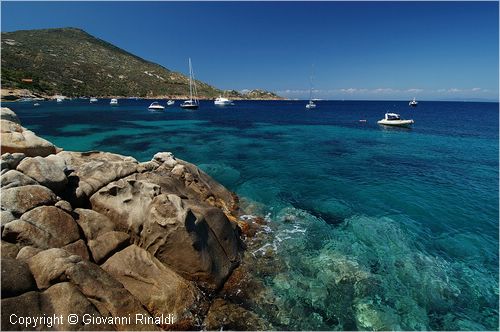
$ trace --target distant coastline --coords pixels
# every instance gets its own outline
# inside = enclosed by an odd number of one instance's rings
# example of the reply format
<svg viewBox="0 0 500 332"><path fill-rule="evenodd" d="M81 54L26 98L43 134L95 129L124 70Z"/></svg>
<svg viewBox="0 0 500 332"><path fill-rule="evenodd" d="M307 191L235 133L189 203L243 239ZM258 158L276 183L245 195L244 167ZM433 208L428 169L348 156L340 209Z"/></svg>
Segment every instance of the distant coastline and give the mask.
<svg viewBox="0 0 500 332"><path fill-rule="evenodd" d="M141 96L105 95L81 96L66 96L61 94L57 95L47 94L35 92L28 89L21 89L1 88L1 101L5 102L8 101L19 101L24 99L37 100L55 100L60 97L64 99L70 99L83 97L87 98L94 97L104 99L118 98L119 99L132 99L136 98L141 99L150 99L167 100L165 99L182 100L189 99L189 96L184 94L178 95L163 95ZM288 99L275 95L265 95L267 94L259 95L238 95L228 94L227 96L233 100L288 100ZM213 100L217 97L207 96L200 96L199 100ZM250 90L253 91L261 91L259 90Z"/></svg>

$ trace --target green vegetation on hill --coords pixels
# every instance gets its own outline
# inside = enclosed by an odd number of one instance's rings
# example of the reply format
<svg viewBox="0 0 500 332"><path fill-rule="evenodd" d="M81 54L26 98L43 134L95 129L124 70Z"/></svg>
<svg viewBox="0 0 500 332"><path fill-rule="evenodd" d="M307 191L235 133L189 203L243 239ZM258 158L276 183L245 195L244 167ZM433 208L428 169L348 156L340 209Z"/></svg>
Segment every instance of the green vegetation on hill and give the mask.
<svg viewBox="0 0 500 332"><path fill-rule="evenodd" d="M1 80L3 88L15 88L26 89L46 95L60 94L68 96L134 96L143 97L166 96L184 96L189 94L188 78L180 73L174 72L157 64L145 60L76 28L59 28L55 29L27 30L2 33L1 53ZM201 81L196 81L200 98L213 98L224 92ZM23 79L32 79L32 82L23 82ZM248 98L237 92L242 98ZM270 92L274 98L280 98Z"/></svg>

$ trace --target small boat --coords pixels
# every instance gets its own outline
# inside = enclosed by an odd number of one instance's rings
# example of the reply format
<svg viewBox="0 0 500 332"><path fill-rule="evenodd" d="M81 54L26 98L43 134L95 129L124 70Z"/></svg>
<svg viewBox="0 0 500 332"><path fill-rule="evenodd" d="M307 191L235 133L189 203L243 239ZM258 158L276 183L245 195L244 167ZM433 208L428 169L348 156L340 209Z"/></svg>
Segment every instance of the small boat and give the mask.
<svg viewBox="0 0 500 332"><path fill-rule="evenodd" d="M234 105L233 101L227 98L220 96L219 97L215 99L214 104L219 106Z"/></svg>
<svg viewBox="0 0 500 332"><path fill-rule="evenodd" d="M310 99L307 105L306 103L306 108L309 109L311 109L316 108L316 104L311 100Z"/></svg>
<svg viewBox="0 0 500 332"><path fill-rule="evenodd" d="M63 98L59 98L59 96L56 100L57 103L59 103L63 102Z"/></svg>
<svg viewBox="0 0 500 332"><path fill-rule="evenodd" d="M197 101L193 100L187 100L180 104L181 109L182 108L189 109L198 109L199 105L198 105Z"/></svg>
<svg viewBox="0 0 500 332"><path fill-rule="evenodd" d="M110 102L110 105L115 106L119 105L118 104L118 100L116 98L112 98Z"/></svg>
<svg viewBox="0 0 500 332"><path fill-rule="evenodd" d="M37 107L41 105L39 103L35 103L33 106Z"/></svg>
<svg viewBox="0 0 500 332"><path fill-rule="evenodd" d="M167 106L171 106L175 104L175 101L173 100L168 100L167 102Z"/></svg>
<svg viewBox="0 0 500 332"><path fill-rule="evenodd" d="M409 106L414 107L415 107L419 104L418 103L414 97L413 100L409 102Z"/></svg>
<svg viewBox="0 0 500 332"><path fill-rule="evenodd" d="M191 62L191 58L189 58L189 81L190 95L190 99L185 101L179 105L181 108L190 109L198 109L199 105L199 102L197 98L197 94L196 85L194 81L194 75ZM193 92L194 94L194 99L193 96Z"/></svg>
<svg viewBox="0 0 500 332"><path fill-rule="evenodd" d="M90 100L90 103L98 102L98 99L94 97L93 97L91 98L90 98L89 102Z"/></svg>
<svg viewBox="0 0 500 332"><path fill-rule="evenodd" d="M149 107L147 108L150 110L164 110L165 108L165 107L159 104L159 103L155 101L156 102L151 103Z"/></svg>
<svg viewBox="0 0 500 332"><path fill-rule="evenodd" d="M395 113L385 113L385 115L384 119L378 121L377 123L381 125L392 126L406 127L410 127L413 123L414 125L414 120L411 119L407 120L401 119L400 115Z"/></svg>

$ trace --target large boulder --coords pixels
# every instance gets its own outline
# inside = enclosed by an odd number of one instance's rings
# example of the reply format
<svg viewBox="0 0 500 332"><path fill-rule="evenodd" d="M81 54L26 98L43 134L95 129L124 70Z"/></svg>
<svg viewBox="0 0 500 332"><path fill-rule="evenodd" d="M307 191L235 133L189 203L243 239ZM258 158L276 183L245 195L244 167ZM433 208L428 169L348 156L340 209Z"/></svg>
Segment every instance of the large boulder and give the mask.
<svg viewBox="0 0 500 332"><path fill-rule="evenodd" d="M37 136L31 131L26 129L20 125L18 120L16 121L9 116L3 118L3 114L2 116L0 129L1 135L1 149L2 153L23 153L27 156L41 156L43 157L57 152L57 148L53 144L46 140ZM2 107L2 114L6 112Z"/></svg>
<svg viewBox="0 0 500 332"><path fill-rule="evenodd" d="M96 263L100 264L106 260L110 256L117 251L121 250L129 244L130 237L127 233L115 231L111 231L106 233L102 234L95 239L88 241L88 246L92 254L93 259Z"/></svg>
<svg viewBox="0 0 500 332"><path fill-rule="evenodd" d="M34 185L38 184L34 179L16 170L9 170L0 176L0 183L2 190L15 187L19 187L27 185Z"/></svg>
<svg viewBox="0 0 500 332"><path fill-rule="evenodd" d="M2 240L1 243L0 254L1 252L1 258L10 258L15 259L17 256L20 250L19 246L16 245Z"/></svg>
<svg viewBox="0 0 500 332"><path fill-rule="evenodd" d="M113 182L96 192L90 199L92 209L107 216L114 224L116 230L122 231L130 234L133 239L139 238L139 236L147 215L147 210L154 197L160 194L160 188L158 185L144 181L136 181L134 176L130 177Z"/></svg>
<svg viewBox="0 0 500 332"><path fill-rule="evenodd" d="M53 248L41 252L30 258L28 261L29 266L39 289L48 289L51 285L61 282L70 281L94 306L102 316L121 317L134 317L138 316L151 319L150 314L144 309L139 301L135 298L116 280L98 266L88 261L82 260L81 256L73 255L62 249ZM133 319L129 322L117 319L115 326L119 330L159 330L154 324L144 324L138 323Z"/></svg>
<svg viewBox="0 0 500 332"><path fill-rule="evenodd" d="M7 169L7 170L14 169L15 169L20 162L20 161L26 157L24 153L5 153L1 155L0 163L0 167L2 170Z"/></svg>
<svg viewBox="0 0 500 332"><path fill-rule="evenodd" d="M67 282L63 282L55 285L43 292L30 291L19 296L9 298L1 300L1 329L4 331L12 330L16 331L27 330L91 331L115 330L115 326L105 323L104 317L84 295L73 285ZM78 324L69 324L67 317L71 314L77 315L79 319ZM104 323L98 324L90 322L86 324L83 321L84 316L91 317ZM29 324L21 324L27 320L18 319L28 317L32 318L39 317L44 317L47 319L40 319L35 323L33 318Z"/></svg>
<svg viewBox="0 0 500 332"><path fill-rule="evenodd" d="M35 325L32 323L27 326L17 317L41 317L49 315L49 311L48 308L43 306L39 292L31 291L18 296L4 299L1 300L1 331L32 331L49 330L52 326L48 326L45 321Z"/></svg>
<svg viewBox="0 0 500 332"><path fill-rule="evenodd" d="M152 253L161 261L171 267L185 278L196 281L202 286L208 288L218 288L237 264L239 260L239 244L236 232L233 225L220 210L204 204L181 199L177 195L163 194L156 197L152 202L141 235L140 245Z"/></svg>
<svg viewBox="0 0 500 332"><path fill-rule="evenodd" d="M81 257L86 260L89 260L90 258L89 254L89 250L84 240L80 239L72 243L68 244L61 248L63 249L70 253L75 255L79 255Z"/></svg>
<svg viewBox="0 0 500 332"><path fill-rule="evenodd" d="M104 215L93 210L87 209L78 208L74 210L76 217L76 221L82 230L87 240L88 241L96 239L99 236L103 234L115 230L115 225L109 218Z"/></svg>
<svg viewBox="0 0 500 332"><path fill-rule="evenodd" d="M63 317L61 324L57 324L56 329L62 331L100 331L115 330L115 326L107 322L105 318L85 296L71 283L67 282L63 282L54 285L41 293L41 298L43 306L44 312L52 313L56 316ZM70 324L67 318L70 315L77 315L79 320L77 324ZM90 317L94 318L94 320L83 320Z"/></svg>
<svg viewBox="0 0 500 332"><path fill-rule="evenodd" d="M77 225L71 216L62 210L54 206L39 206L23 214L19 220L15 220L5 225L2 234L2 238L10 242L16 242L25 245L29 245L44 249L64 246L79 239L79 231Z"/></svg>
<svg viewBox="0 0 500 332"><path fill-rule="evenodd" d="M14 259L1 259L1 297L3 298L17 296L23 293L37 289L35 281L30 271L28 266L25 262Z"/></svg>
<svg viewBox="0 0 500 332"><path fill-rule="evenodd" d="M50 158L36 157L31 158L24 158L17 167L17 170L34 179L40 184L47 187L57 193L61 192L65 187L67 180L64 170L59 164Z"/></svg>
<svg viewBox="0 0 500 332"><path fill-rule="evenodd" d="M4 120L10 121L15 123L20 124L20 121L16 114L11 110L9 108L3 107L1 108L0 109L0 117L3 121Z"/></svg>
<svg viewBox="0 0 500 332"><path fill-rule="evenodd" d="M132 176L112 183L98 191L90 199L93 209L108 216L115 224L117 229L129 233L133 242L151 253L162 262L166 264L187 279L196 281L201 286L212 289L218 288L238 262L239 258L237 234L232 225L222 212L200 202L191 204L174 194L160 194L160 186L144 181L139 181Z"/></svg>
<svg viewBox="0 0 500 332"><path fill-rule="evenodd" d="M37 185L25 185L27 186L16 187L3 190L0 200L1 208L4 210L10 210L13 214L19 215L38 206L47 205L53 205L57 200L56 195L49 189L43 186Z"/></svg>
<svg viewBox="0 0 500 332"><path fill-rule="evenodd" d="M135 245L131 245L125 249L115 254L101 266L106 271L122 284L129 292L137 298L148 311L156 316L166 316L173 315L177 324L185 327L190 326L193 330L195 326L195 321L200 310L202 294L193 284L187 281L159 261L147 251Z"/></svg>
<svg viewBox="0 0 500 332"><path fill-rule="evenodd" d="M68 171L73 171L68 176L68 184L65 195L75 206L81 206L85 204L88 199L93 194L101 188L113 181L131 174L137 171L138 161L132 158L110 153L96 152L87 152L83 153L62 151L57 156L61 158L64 162Z"/></svg>

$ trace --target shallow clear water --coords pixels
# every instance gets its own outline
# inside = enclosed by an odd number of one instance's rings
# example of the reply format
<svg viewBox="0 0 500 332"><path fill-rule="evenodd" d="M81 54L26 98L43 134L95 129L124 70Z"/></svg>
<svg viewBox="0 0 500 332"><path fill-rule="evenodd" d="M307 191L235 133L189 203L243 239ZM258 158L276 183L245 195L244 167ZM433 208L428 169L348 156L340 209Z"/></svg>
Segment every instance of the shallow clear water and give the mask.
<svg viewBox="0 0 500 332"><path fill-rule="evenodd" d="M498 156L498 103L420 102L417 108L411 110L406 102L319 101L317 110L305 111L303 101L278 101L274 102L240 101L233 107L219 108L206 101L198 111L185 111L175 107L158 114L147 111L150 101L122 100L119 107L111 108L106 101L91 105L86 101L42 102L40 107L33 108L31 103L3 103L16 111L25 126L67 150L104 150L133 156L142 161L149 160L156 151L172 151L177 157L193 162L242 197L248 213L264 215L271 223L272 236L264 247L251 253L260 256L271 250L274 258L268 264L276 264L276 272L259 274L267 288L273 306L257 305L254 309L280 329L426 329L471 330L498 329L498 218ZM415 120L414 129L381 128L376 123L388 109Z"/></svg>

